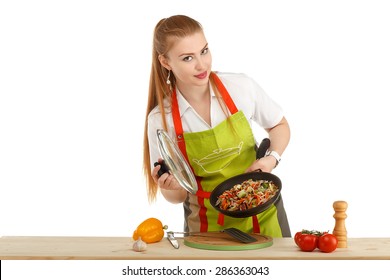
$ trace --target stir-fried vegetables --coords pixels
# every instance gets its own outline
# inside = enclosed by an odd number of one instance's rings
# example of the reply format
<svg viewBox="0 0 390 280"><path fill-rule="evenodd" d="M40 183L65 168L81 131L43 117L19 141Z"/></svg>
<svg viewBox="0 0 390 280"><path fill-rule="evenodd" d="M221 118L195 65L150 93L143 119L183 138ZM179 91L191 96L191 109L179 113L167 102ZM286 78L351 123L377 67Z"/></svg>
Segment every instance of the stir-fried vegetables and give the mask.
<svg viewBox="0 0 390 280"><path fill-rule="evenodd" d="M263 204L276 195L278 191L278 187L271 181L261 180L254 180L250 179L245 181L240 184L235 185L230 189L223 192L218 198L216 204L220 209L230 211L238 211L247 210L258 206Z"/></svg>

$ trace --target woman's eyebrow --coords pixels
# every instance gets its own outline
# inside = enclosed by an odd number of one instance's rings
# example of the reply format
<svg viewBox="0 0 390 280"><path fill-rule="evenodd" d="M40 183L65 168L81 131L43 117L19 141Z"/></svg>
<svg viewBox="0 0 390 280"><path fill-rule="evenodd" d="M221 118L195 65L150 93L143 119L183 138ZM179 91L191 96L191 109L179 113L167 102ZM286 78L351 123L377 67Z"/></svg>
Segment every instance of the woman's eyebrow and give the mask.
<svg viewBox="0 0 390 280"><path fill-rule="evenodd" d="M187 55L185 56L189 55L193 55L195 53L183 53L179 55L179 57L182 56ZM202 48L201 52L202 51L208 47L208 43L206 43L206 45Z"/></svg>

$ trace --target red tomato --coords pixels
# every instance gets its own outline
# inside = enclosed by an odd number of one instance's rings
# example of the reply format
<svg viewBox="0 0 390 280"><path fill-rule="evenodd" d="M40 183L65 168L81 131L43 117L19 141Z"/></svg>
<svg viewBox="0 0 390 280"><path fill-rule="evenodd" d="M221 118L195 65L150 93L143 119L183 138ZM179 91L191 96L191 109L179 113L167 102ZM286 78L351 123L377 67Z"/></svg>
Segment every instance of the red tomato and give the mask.
<svg viewBox="0 0 390 280"><path fill-rule="evenodd" d="M312 234L307 234L303 233L299 236L298 241L298 245L301 250L306 252L310 252L317 248L318 238L317 236Z"/></svg>
<svg viewBox="0 0 390 280"><path fill-rule="evenodd" d="M297 246L299 246L298 239L299 241L299 238L302 234L302 232L296 232L296 234L294 236L294 240Z"/></svg>
<svg viewBox="0 0 390 280"><path fill-rule="evenodd" d="M320 250L327 253L332 252L337 249L338 241L335 235L329 233L325 233L327 234L324 234L318 238L318 245L317 245Z"/></svg>

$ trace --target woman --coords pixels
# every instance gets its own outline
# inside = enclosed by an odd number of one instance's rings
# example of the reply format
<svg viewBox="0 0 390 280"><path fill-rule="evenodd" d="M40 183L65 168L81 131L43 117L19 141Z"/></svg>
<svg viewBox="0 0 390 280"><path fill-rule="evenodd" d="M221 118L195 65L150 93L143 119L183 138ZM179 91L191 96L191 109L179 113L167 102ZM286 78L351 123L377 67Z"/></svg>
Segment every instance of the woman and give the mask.
<svg viewBox="0 0 390 280"><path fill-rule="evenodd" d="M289 141L290 129L281 109L253 80L242 74L212 72L212 57L201 24L192 18L180 14L159 21L154 30L152 66L144 136L144 169L147 180L149 200L154 201L159 189L167 201L174 203L183 203L185 216L185 231L216 231L229 227L235 227L247 232L256 232L275 237L290 237L291 235L282 199L264 212L251 218L242 218L220 217L218 212L211 206L209 200L210 192L221 182L235 175L259 169L265 172L271 172L278 163ZM186 156L198 180L198 192L194 195L189 193L179 185L174 176L166 173L159 177L157 173L161 166L153 166L154 161L161 160L157 146L157 130L162 128L167 131L172 138L184 143L181 149ZM255 121L267 131L271 142L271 155L255 160L255 141L249 121ZM211 156L218 159L208 164L201 160ZM227 157L217 151L230 151Z"/></svg>

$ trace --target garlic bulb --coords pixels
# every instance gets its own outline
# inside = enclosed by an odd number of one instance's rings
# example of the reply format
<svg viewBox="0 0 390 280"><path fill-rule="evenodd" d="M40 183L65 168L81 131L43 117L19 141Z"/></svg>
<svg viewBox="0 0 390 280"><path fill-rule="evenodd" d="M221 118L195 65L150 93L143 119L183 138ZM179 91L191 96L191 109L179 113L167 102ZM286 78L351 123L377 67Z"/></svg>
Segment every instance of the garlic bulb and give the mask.
<svg viewBox="0 0 390 280"><path fill-rule="evenodd" d="M133 243L133 250L138 252L145 251L147 247L147 245L141 238L140 236L138 239L138 240Z"/></svg>

